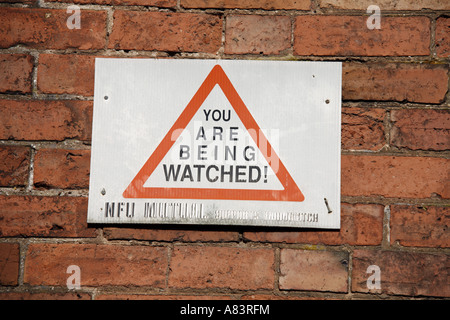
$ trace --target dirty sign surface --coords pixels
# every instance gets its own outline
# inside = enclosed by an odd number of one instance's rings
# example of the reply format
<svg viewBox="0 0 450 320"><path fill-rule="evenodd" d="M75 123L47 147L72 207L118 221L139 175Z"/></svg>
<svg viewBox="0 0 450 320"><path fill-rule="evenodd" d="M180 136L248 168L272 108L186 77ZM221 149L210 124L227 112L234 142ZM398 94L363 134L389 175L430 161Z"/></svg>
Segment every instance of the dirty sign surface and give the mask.
<svg viewBox="0 0 450 320"><path fill-rule="evenodd" d="M88 223L197 224L274 226L320 228L340 228L340 165L341 63L335 62L200 60L112 59L96 58L93 130L88 217Z"/></svg>

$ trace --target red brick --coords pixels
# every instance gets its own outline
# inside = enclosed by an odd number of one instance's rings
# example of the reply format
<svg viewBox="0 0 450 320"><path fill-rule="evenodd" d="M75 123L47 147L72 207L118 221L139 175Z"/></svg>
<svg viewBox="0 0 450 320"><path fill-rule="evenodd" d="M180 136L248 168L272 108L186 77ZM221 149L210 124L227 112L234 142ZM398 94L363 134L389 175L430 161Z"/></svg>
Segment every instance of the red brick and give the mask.
<svg viewBox="0 0 450 320"><path fill-rule="evenodd" d="M146 6L167 7L175 7L177 4L177 0L113 0L115 6L116 5L135 5Z"/></svg>
<svg viewBox="0 0 450 320"><path fill-rule="evenodd" d="M384 207L380 205L364 204L349 204L343 203L341 206L341 226L339 230L316 230L290 231L286 230L281 232L272 231L270 232L244 232L243 237L248 240L260 242L273 242L296 243L314 244L337 245L347 244L350 245L377 245L381 244L383 233L383 225Z"/></svg>
<svg viewBox="0 0 450 320"><path fill-rule="evenodd" d="M260 248L218 247L200 247L184 246L182 247L176 246L172 254L170 267L171 271L169 275L169 287L178 288L222 288L251 290L262 289L273 289L274 281L274 253L272 249Z"/></svg>
<svg viewBox="0 0 450 320"><path fill-rule="evenodd" d="M120 228L103 228L104 236L108 239L112 240L123 239L130 240L128 239L154 241L167 241L174 242L172 241L191 242L201 241L203 242L207 241L212 242L235 242L239 241L239 233L232 231L208 231L186 230L158 229L152 229Z"/></svg>
<svg viewBox="0 0 450 320"><path fill-rule="evenodd" d="M95 56L87 55L70 55L48 54L40 54L37 79L38 90L44 93L65 94L76 94L89 96L93 96L94 92L94 86Z"/></svg>
<svg viewBox="0 0 450 320"><path fill-rule="evenodd" d="M430 20L426 17L383 17L381 29L368 30L366 23L367 16L315 16L298 16L295 21L294 38L294 54L298 55L339 56L400 56L429 55L430 37Z"/></svg>
<svg viewBox="0 0 450 320"><path fill-rule="evenodd" d="M19 256L19 245L14 243L0 243L0 285L9 286L14 286L18 284L19 266L20 257Z"/></svg>
<svg viewBox="0 0 450 320"><path fill-rule="evenodd" d="M348 150L369 150L376 151L381 149L385 145L384 126L383 122L385 115L385 111L381 109L373 109L357 108L351 107L351 108L342 108L342 135L341 133L342 148Z"/></svg>
<svg viewBox="0 0 450 320"><path fill-rule="evenodd" d="M296 296L280 295L260 294L251 294L249 295L245 295L240 298L242 300L272 300L270 301L277 300L326 300L326 298L318 297L316 297L309 295L302 294L302 296Z"/></svg>
<svg viewBox="0 0 450 320"><path fill-rule="evenodd" d="M286 16L268 16L246 15L235 15L227 17L226 21L225 42L225 53L230 54L280 54L285 50L290 48L290 39L291 25L290 18Z"/></svg>
<svg viewBox="0 0 450 320"><path fill-rule="evenodd" d="M49 244L41 243L29 245L25 261L24 283L32 285L43 285L66 286L66 281L69 276L66 272L68 266L77 265L80 269L81 286L141 286L164 287L165 283L167 264L167 249L162 247L83 244Z"/></svg>
<svg viewBox="0 0 450 320"><path fill-rule="evenodd" d="M90 150L53 149L39 149L36 153L34 161L34 183L36 187L63 188L75 189L78 188L89 188L90 160Z"/></svg>
<svg viewBox="0 0 450 320"><path fill-rule="evenodd" d="M0 186L23 186L27 184L30 161L30 148L22 146L12 146L0 145Z"/></svg>
<svg viewBox="0 0 450 320"><path fill-rule="evenodd" d="M61 100L57 101L45 100L32 101L28 100L9 100L1 99L0 104L0 139L23 140L55 140L59 141L67 139L77 139L87 141L91 140L92 120L92 101L83 101Z"/></svg>
<svg viewBox="0 0 450 320"><path fill-rule="evenodd" d="M180 294L174 295L159 295L137 294L104 294L96 296L95 300L231 300L230 296L218 295L184 295Z"/></svg>
<svg viewBox="0 0 450 320"><path fill-rule="evenodd" d="M371 0L319 0L319 6L323 8L351 9L363 10L367 10L370 5L375 5L379 6L381 10L420 10L424 9L441 10L450 10L450 5L448 2L440 0L398 0L394 1L390 0L378 0L375 2Z"/></svg>
<svg viewBox="0 0 450 320"><path fill-rule="evenodd" d="M407 198L426 198L439 196L446 199L450 198L450 182L447 176L444 172L449 172L450 168L450 160L441 158L423 157L368 156L343 155L341 165L341 194L347 196L377 196Z"/></svg>
<svg viewBox="0 0 450 320"><path fill-rule="evenodd" d="M446 110L408 109L401 110L392 110L391 115L392 127L390 137L391 139L390 144L398 148L405 148L415 150L430 150L441 151L450 149L450 112Z"/></svg>
<svg viewBox="0 0 450 320"><path fill-rule="evenodd" d="M221 46L222 28L222 24L220 19L217 15L186 13L150 12L117 10L114 14L114 24L112 32L109 39L109 48L114 49L137 50L152 50L182 52L203 52L216 53Z"/></svg>
<svg viewBox="0 0 450 320"><path fill-rule="evenodd" d="M131 5L150 6L163 7L168 8L176 6L176 0L48 0L51 2L62 2L79 4L83 4L118 5Z"/></svg>
<svg viewBox="0 0 450 320"><path fill-rule="evenodd" d="M23 54L0 54L0 92L11 92L30 93L32 89L33 57L29 55Z"/></svg>
<svg viewBox="0 0 450 320"><path fill-rule="evenodd" d="M435 38L436 48L436 52L438 57L448 58L450 55L450 41L449 37L450 29L450 18L446 17L443 17L436 20L436 33ZM450 8L450 5L447 6Z"/></svg>
<svg viewBox="0 0 450 320"><path fill-rule="evenodd" d="M33 292L8 292L6 293L0 293L0 300L91 300L91 296L89 294L77 292L57 293Z"/></svg>
<svg viewBox="0 0 450 320"><path fill-rule="evenodd" d="M367 64L345 63L343 65L342 95L344 100L364 100L403 101L427 103L440 103L444 101L447 90L448 78L448 70L445 66L440 66L417 64L395 64L391 63L387 64L377 64L373 63Z"/></svg>
<svg viewBox="0 0 450 320"><path fill-rule="evenodd" d="M244 9L264 9L268 10L279 9L292 10L290 9L299 10L309 10L311 5L311 0L181 0L181 6L187 8L208 8L231 9L235 8Z"/></svg>
<svg viewBox="0 0 450 320"><path fill-rule="evenodd" d="M86 220L88 199L83 197L70 197L64 196L60 197L40 196L0 196L0 219L2 222L0 225L0 236L5 237L16 237L20 236L31 237L94 237L96 236L95 228L88 228Z"/></svg>
<svg viewBox="0 0 450 320"><path fill-rule="evenodd" d="M36 0L0 0L0 3L19 3L30 4L35 3L38 1Z"/></svg>
<svg viewBox="0 0 450 320"><path fill-rule="evenodd" d="M332 251L320 251L289 249L281 249L280 260L280 272L279 285L281 290L296 290L319 291L347 292L348 264L348 254L344 252Z"/></svg>
<svg viewBox="0 0 450 320"><path fill-rule="evenodd" d="M450 247L450 232L448 232L448 224L450 216L450 207L433 206L399 205L392 205L390 212L390 238L391 244L398 243L403 246L430 247Z"/></svg>
<svg viewBox="0 0 450 320"><path fill-rule="evenodd" d="M7 48L19 45L23 45L31 48L46 49L63 49L74 48L82 50L103 49L106 43L106 12L95 10L81 10L81 20L80 29L69 29L66 24L68 18L72 15L63 10L28 8L10 8L2 7L0 13L0 47Z"/></svg>
<svg viewBox="0 0 450 320"><path fill-rule="evenodd" d="M414 296L427 296L450 297L450 287L448 284L448 272L450 265L448 255L442 254L432 254L403 251L361 250L355 250L353 256L352 285L352 291L357 292L379 292L387 294ZM366 273L367 269L371 264L380 267L381 289L367 289L367 279L374 273Z"/></svg>
<svg viewBox="0 0 450 320"><path fill-rule="evenodd" d="M111 5L113 4L115 0L48 0L48 2L68 3L83 4L92 4L107 5Z"/></svg>

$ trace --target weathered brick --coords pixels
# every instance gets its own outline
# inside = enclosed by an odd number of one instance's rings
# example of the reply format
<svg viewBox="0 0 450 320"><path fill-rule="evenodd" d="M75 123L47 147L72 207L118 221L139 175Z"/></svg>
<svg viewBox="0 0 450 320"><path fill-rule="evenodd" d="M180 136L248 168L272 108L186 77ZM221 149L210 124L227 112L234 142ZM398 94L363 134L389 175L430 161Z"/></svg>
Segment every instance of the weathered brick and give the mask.
<svg viewBox="0 0 450 320"><path fill-rule="evenodd" d="M30 4L35 3L38 1L36 0L0 0L0 3L19 3Z"/></svg>
<svg viewBox="0 0 450 320"><path fill-rule="evenodd" d="M29 147L21 146L12 146L0 145L0 186L5 186L9 187L14 186L23 186L27 184L29 174L30 156L31 155Z"/></svg>
<svg viewBox="0 0 450 320"><path fill-rule="evenodd" d="M295 21L294 38L294 54L298 55L339 56L399 56L430 55L430 20L426 17L383 17L381 29L369 30L366 25L367 16L315 16L298 16Z"/></svg>
<svg viewBox="0 0 450 320"><path fill-rule="evenodd" d="M88 198L80 197L70 197L64 196L60 197L40 196L0 196L0 219L2 222L0 225L0 236L5 237L15 237L19 236L30 237L96 237L95 228L88 228L86 221Z"/></svg>
<svg viewBox="0 0 450 320"><path fill-rule="evenodd" d="M67 139L77 139L87 141L91 139L92 123L92 101L83 101L61 100L57 101L45 100L12 100L0 99L0 139L27 140L55 140L59 141Z"/></svg>
<svg viewBox="0 0 450 320"><path fill-rule="evenodd" d="M150 12L117 10L114 14L114 24L112 32L109 39L109 48L114 49L137 50L152 50L182 52L201 52L216 53L221 46L222 28L222 24L220 19L217 15L186 13Z"/></svg>
<svg viewBox="0 0 450 320"><path fill-rule="evenodd" d="M245 9L264 9L268 10L279 9L292 10L290 9L299 10L309 10L311 5L311 0L181 0L181 6L187 8L211 8L230 9L234 8Z"/></svg>
<svg viewBox="0 0 450 320"><path fill-rule="evenodd" d="M409 0L378 0L375 2L372 0L319 0L319 6L322 8L352 9L362 10L366 10L371 5L375 5L379 6L381 10L420 10L424 9L441 10L450 10L450 5L447 1L437 0L417 0L413 1Z"/></svg>
<svg viewBox="0 0 450 320"><path fill-rule="evenodd" d="M34 161L34 183L36 187L65 188L73 189L80 188L89 188L90 160L90 150L53 149L39 149L36 153Z"/></svg>
<svg viewBox="0 0 450 320"><path fill-rule="evenodd" d="M33 57L29 55L23 54L0 54L0 92L11 92L30 93L32 89Z"/></svg>
<svg viewBox="0 0 450 320"><path fill-rule="evenodd" d="M114 5L135 5L146 6L167 7L175 7L177 4L177 0L113 0Z"/></svg>
<svg viewBox="0 0 450 320"><path fill-rule="evenodd" d="M436 206L398 205L392 205L390 211L390 238L391 244L398 243L403 246L432 247L450 247L450 232L448 232L448 222L450 218L450 207L440 206Z"/></svg>
<svg viewBox="0 0 450 320"><path fill-rule="evenodd" d="M242 300L272 300L270 301L277 300L326 300L326 298L317 297L305 295L299 296L278 295L262 294L252 294L248 295L245 295L240 298Z"/></svg>
<svg viewBox="0 0 450 320"><path fill-rule="evenodd" d="M48 0L48 2L55 2L66 3L85 4L90 4L109 5L113 5L115 0ZM152 0L148 0L150 1Z"/></svg>
<svg viewBox="0 0 450 320"><path fill-rule="evenodd" d="M274 281L274 253L272 249L260 248L216 247L208 247L176 246L172 254L170 267L171 271L169 275L169 287L178 288L223 288L253 290L260 289L273 289Z"/></svg>
<svg viewBox="0 0 450 320"><path fill-rule="evenodd" d="M388 294L414 296L429 296L450 297L450 287L448 284L448 272L450 265L450 260L448 255L444 254L435 254L419 253L404 251L398 251L368 250L358 249L353 252L352 291L357 292L379 292ZM367 284L367 279L374 273L366 273L367 269L371 264L380 267L381 289L368 289Z"/></svg>
<svg viewBox="0 0 450 320"><path fill-rule="evenodd" d="M426 198L439 196L446 199L450 198L450 182L447 176L442 173L450 171L450 160L441 158L423 157L370 156L343 155L341 163L341 194L348 196L376 196L408 198Z"/></svg>
<svg viewBox="0 0 450 320"><path fill-rule="evenodd" d="M20 257L19 256L19 245L15 243L0 243L0 285L9 286L14 286L18 284L19 266Z"/></svg>
<svg viewBox="0 0 450 320"><path fill-rule="evenodd" d="M404 101L426 103L440 103L444 101L447 90L448 82L448 69L444 66L440 66L417 64L390 64L379 64L371 63L367 64L343 63L342 95L344 100L361 100Z"/></svg>
<svg viewBox="0 0 450 320"><path fill-rule="evenodd" d="M400 148L406 148L414 150L432 150L441 151L450 149L450 112L446 110L408 109L392 110L391 115L392 127L390 135L390 145Z"/></svg>
<svg viewBox="0 0 450 320"><path fill-rule="evenodd" d="M18 45L22 45L33 48L44 49L63 49L74 48L82 50L102 49L106 43L106 12L95 10L81 10L81 20L80 29L69 29L66 24L70 15L64 10L29 8L13 8L1 7L0 12L0 47L7 48Z"/></svg>
<svg viewBox="0 0 450 320"><path fill-rule="evenodd" d="M91 300L91 296L87 293L75 292L57 293L37 292L8 292L6 293L0 293L0 300Z"/></svg>
<svg viewBox="0 0 450 320"><path fill-rule="evenodd" d="M77 265L80 269L81 286L141 286L164 287L167 267L167 248L146 246L132 246L85 244L47 244L43 243L37 244L29 244L25 262L24 283L32 285L52 285L65 287L68 276L66 272L68 266Z"/></svg>
<svg viewBox="0 0 450 320"><path fill-rule="evenodd" d="M239 241L239 233L236 231L212 231L190 230L156 229L152 228L147 229L147 228L138 229L134 228L104 228L104 236L108 239L114 240L115 239L123 239L130 240L128 239L154 241L170 241L193 242L199 241L206 242L204 241L213 242L235 242Z"/></svg>
<svg viewBox="0 0 450 320"><path fill-rule="evenodd" d="M137 294L102 294L96 296L94 300L229 300L233 299L229 296L221 295L184 295L180 294L174 295L159 295Z"/></svg>
<svg viewBox="0 0 450 320"><path fill-rule="evenodd" d="M375 109L371 108L369 109L352 107L350 108L342 108L342 125L341 140L342 148L346 150L369 150L376 151L381 149L385 144L384 124L383 123L385 115L385 111L381 109Z"/></svg>
<svg viewBox="0 0 450 320"><path fill-rule="evenodd" d="M118 5L131 5L148 6L152 6L168 8L176 6L176 0L48 0L51 2L62 2L79 4L83 4Z"/></svg>
<svg viewBox="0 0 450 320"><path fill-rule="evenodd" d="M93 96L94 90L94 84L95 56L87 55L71 55L49 54L40 54L37 79L38 90L44 93L65 94L76 94L89 96Z"/></svg>
<svg viewBox="0 0 450 320"><path fill-rule="evenodd" d="M338 245L346 244L351 245L377 245L381 244L383 231L383 223L384 207L380 205L364 204L349 204L343 203L341 206L341 226L339 230L325 230L279 231L261 232L255 231L243 233L243 237L248 240L260 242L277 242L294 243L315 244Z"/></svg>
<svg viewBox="0 0 450 320"><path fill-rule="evenodd" d="M320 291L347 292L348 264L348 254L344 252L332 251L319 251L291 249L282 249L280 255L280 272L279 285L281 290L297 290Z"/></svg>
<svg viewBox="0 0 450 320"><path fill-rule="evenodd" d="M227 17L226 21L225 42L225 53L232 54L279 54L283 51L290 48L290 39L291 25L290 18L286 16L269 16L247 15L235 15Z"/></svg>
<svg viewBox="0 0 450 320"><path fill-rule="evenodd" d="M447 58L450 56L450 41L449 37L450 29L450 18L446 17L442 17L436 20L436 33L435 37L436 49L437 56ZM447 6L450 8L450 5Z"/></svg>

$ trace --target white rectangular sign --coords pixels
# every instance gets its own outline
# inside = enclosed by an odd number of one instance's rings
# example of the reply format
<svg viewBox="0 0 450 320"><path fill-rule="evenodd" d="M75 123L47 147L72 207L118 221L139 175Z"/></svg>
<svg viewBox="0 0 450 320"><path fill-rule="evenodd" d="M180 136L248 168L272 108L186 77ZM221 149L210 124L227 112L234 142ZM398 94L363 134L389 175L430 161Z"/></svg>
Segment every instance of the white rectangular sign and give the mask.
<svg viewBox="0 0 450 320"><path fill-rule="evenodd" d="M195 224L274 226L318 228L340 228L340 152L341 112L341 62L317 62L230 60L122 59L97 58L95 68L95 87L88 223Z"/></svg>

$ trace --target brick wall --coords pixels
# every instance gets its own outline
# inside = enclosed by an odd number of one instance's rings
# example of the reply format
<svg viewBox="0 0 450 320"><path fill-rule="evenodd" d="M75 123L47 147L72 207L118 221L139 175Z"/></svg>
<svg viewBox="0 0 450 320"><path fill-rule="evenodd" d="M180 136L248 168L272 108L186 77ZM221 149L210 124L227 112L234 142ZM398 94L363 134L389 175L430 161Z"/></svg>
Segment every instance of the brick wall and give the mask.
<svg viewBox="0 0 450 320"><path fill-rule="evenodd" d="M253 0L0 0L0 299L109 299L113 298L152 299L206 298L223 299L370 299L449 298L450 210L450 109L449 104L450 2L441 0L416 1L400 0ZM157 226L115 227L86 224L95 57L201 58L336 61L343 61L341 229L336 231L233 227ZM373 3L381 8L381 29L370 30L365 24L369 16L365 11ZM81 10L81 29L68 29L65 22L72 15L65 10L75 3ZM81 290L68 290L69 265L80 266ZM378 266L381 273L381 288L368 288L369 265Z"/></svg>

